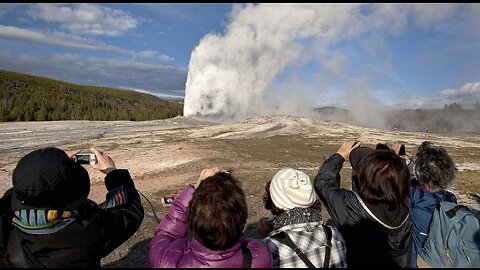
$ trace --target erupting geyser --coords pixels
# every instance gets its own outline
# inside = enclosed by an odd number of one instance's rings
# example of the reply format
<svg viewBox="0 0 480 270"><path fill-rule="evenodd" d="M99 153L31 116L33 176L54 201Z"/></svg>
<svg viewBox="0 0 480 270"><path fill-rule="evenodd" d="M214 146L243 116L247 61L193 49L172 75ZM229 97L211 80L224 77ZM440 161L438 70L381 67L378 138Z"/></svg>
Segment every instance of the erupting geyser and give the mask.
<svg viewBox="0 0 480 270"><path fill-rule="evenodd" d="M310 63L314 62L320 67L316 72L318 78L332 78L345 81L348 87L338 90L348 93L364 89L353 83L359 74L348 70L348 57L339 57L345 60L339 68L332 68L340 53L338 49L331 50L332 46L340 41L348 40L370 32L382 30L397 33L403 28L407 17L412 14L416 17L422 17L422 6L409 5L343 4L248 4L235 5L230 15L230 21L223 34L207 34L192 52L188 70L184 109L184 116L203 116L216 119L237 120L252 116L274 114L303 114L323 104L315 104L311 97L312 91L318 96L322 94L325 82L315 83L303 81L302 76L288 76ZM361 109L362 121L368 121L369 113L377 119L382 114L376 109L369 111L372 106L372 101L362 107L362 99L354 99L355 106L350 106L350 110ZM357 96L371 100L368 93Z"/></svg>

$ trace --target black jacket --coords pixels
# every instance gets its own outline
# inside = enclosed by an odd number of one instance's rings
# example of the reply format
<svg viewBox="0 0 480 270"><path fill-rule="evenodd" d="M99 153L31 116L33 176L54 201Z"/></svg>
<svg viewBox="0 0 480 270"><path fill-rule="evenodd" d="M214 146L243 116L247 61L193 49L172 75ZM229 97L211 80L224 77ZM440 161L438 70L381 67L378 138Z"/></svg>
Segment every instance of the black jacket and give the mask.
<svg viewBox="0 0 480 270"><path fill-rule="evenodd" d="M374 205L359 200L356 193L340 187L340 171L343 165L344 159L340 154L334 154L322 165L315 179L315 188L319 196L326 207L332 219L346 241L347 253L347 267L383 267L404 268L409 267L412 242L411 234L412 224L407 206L389 211L388 205ZM374 219L367 211L366 206L384 225Z"/></svg>
<svg viewBox="0 0 480 270"><path fill-rule="evenodd" d="M107 207L101 207L89 199L78 208L79 213L74 222L57 232L43 235L25 233L12 225L12 212L2 212L2 232L0 244L0 252L5 252L5 261L8 266L13 267L100 267L100 259L107 255L133 235L140 226L144 216L144 212L139 195L135 188L132 178L127 170L116 169L105 176L105 184L108 191L107 200L114 203ZM5 211L5 202L10 203L10 192L7 192L2 199L0 209ZM122 196L119 201L119 192Z"/></svg>

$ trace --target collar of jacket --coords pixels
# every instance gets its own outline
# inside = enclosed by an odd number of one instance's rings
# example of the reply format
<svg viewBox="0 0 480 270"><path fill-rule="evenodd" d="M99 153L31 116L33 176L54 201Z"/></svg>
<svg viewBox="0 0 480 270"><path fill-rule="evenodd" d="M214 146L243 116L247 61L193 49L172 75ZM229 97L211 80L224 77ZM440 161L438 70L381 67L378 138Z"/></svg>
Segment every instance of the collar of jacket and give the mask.
<svg viewBox="0 0 480 270"><path fill-rule="evenodd" d="M241 248L241 244L243 240L242 236L239 241L231 247L227 249L223 250L211 250L201 244L196 240L192 240L191 245L192 250L196 256L200 257L204 260L213 261L223 261L227 259L236 254L239 249Z"/></svg>
<svg viewBox="0 0 480 270"><path fill-rule="evenodd" d="M424 189L415 187L411 189L410 199L410 203L411 207L418 208L433 206L438 205L438 199L449 202L457 203L457 199L454 194L446 190L442 191L434 192L430 192Z"/></svg>
<svg viewBox="0 0 480 270"><path fill-rule="evenodd" d="M29 234L39 235L50 234L57 232L75 221L78 215L78 211L61 211L49 209L22 209L14 212L14 216L12 219L12 225L22 231Z"/></svg>
<svg viewBox="0 0 480 270"><path fill-rule="evenodd" d="M296 207L285 212L281 214L274 219L274 226L273 230L277 230L283 227L294 224L300 224L314 222L320 222L324 219L322 219L321 211L311 208L304 208Z"/></svg>

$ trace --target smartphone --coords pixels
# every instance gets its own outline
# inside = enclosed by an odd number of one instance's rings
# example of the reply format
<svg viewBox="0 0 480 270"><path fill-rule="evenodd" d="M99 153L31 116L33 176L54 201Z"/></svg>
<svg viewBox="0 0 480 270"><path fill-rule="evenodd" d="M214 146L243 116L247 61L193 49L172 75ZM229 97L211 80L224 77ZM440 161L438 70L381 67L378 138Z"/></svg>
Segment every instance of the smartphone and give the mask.
<svg viewBox="0 0 480 270"><path fill-rule="evenodd" d="M175 197L175 195L165 195L167 196L163 196L161 200L161 203L164 205L170 205L173 201Z"/></svg>
<svg viewBox="0 0 480 270"><path fill-rule="evenodd" d="M96 158L95 154L91 153L79 153L75 155L74 154L73 161L79 164L89 164L91 165L96 164L97 161Z"/></svg>
<svg viewBox="0 0 480 270"><path fill-rule="evenodd" d="M400 147L399 154L399 156L403 156L406 155L405 145L403 143Z"/></svg>

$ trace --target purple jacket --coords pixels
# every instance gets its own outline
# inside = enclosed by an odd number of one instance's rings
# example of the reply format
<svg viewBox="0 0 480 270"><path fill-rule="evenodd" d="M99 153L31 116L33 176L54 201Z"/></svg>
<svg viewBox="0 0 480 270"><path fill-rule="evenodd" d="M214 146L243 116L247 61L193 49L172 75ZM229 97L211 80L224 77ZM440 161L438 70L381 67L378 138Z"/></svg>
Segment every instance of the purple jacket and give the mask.
<svg viewBox="0 0 480 270"><path fill-rule="evenodd" d="M241 248L241 243L246 243L252 255L252 268L270 268L272 264L271 254L267 247L262 241L254 239L248 239L241 237L238 243L226 250L213 251L203 246L196 240L188 241L185 238L187 230L186 217L186 209L195 191L192 185L188 185L175 199L159 225L157 227L153 238L150 243L149 256L149 263L150 267L165 268L173 268L177 267L184 268L190 267L241 268L243 261L243 254Z"/></svg>

